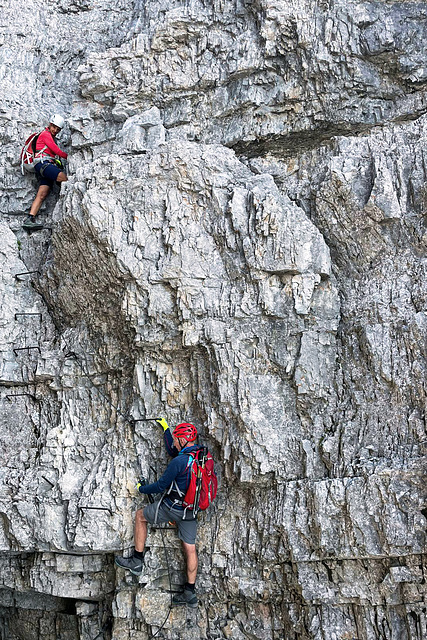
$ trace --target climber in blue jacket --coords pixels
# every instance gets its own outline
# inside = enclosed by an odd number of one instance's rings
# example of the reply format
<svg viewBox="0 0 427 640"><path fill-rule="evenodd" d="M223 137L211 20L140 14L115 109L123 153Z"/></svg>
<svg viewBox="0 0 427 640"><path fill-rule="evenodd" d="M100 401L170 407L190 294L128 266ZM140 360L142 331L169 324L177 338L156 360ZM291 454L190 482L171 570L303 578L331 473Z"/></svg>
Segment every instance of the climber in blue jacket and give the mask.
<svg viewBox="0 0 427 640"><path fill-rule="evenodd" d="M172 433L165 419L160 417L157 421L164 428L164 440L167 451L173 458L165 472L158 481L148 485L140 483L136 484L139 492L150 496L159 493L163 494L160 499L149 504L136 512L134 535L135 549L133 555L128 558L121 556L115 558L116 565L129 571L135 575L140 575L142 571L144 551L147 535L147 523L156 524L174 521L178 529L178 535L181 540L186 562L187 574L187 581L181 593L176 593L172 600L173 605L186 605L192 607L197 607L197 597L195 593L195 583L197 574L198 562L196 547L197 520L193 518L185 520L186 513L182 501L190 482L191 458L188 454L198 450L198 446L193 444L197 437L197 429L191 423L182 423L176 426Z"/></svg>

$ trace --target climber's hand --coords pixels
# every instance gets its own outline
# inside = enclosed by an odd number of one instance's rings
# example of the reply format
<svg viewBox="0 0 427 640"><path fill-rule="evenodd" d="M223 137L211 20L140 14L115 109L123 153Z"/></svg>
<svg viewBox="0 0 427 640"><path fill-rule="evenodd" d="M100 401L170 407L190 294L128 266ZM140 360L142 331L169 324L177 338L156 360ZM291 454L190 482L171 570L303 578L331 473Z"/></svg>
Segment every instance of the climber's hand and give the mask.
<svg viewBox="0 0 427 640"><path fill-rule="evenodd" d="M140 487L144 486L146 483L146 481L144 477L142 477L137 483L135 488L136 488L137 491L140 492Z"/></svg>
<svg viewBox="0 0 427 640"><path fill-rule="evenodd" d="M164 418L157 418L156 421L157 422L162 426L164 431L165 431L170 428L168 424Z"/></svg>

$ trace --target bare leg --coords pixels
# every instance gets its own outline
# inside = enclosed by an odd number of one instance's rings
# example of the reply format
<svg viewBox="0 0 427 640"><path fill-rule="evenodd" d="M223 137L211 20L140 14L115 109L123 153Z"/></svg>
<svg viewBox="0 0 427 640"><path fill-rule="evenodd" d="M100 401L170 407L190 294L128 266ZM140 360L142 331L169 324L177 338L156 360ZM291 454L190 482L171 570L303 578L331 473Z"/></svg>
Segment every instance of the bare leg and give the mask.
<svg viewBox="0 0 427 640"><path fill-rule="evenodd" d="M188 583L193 584L195 583L197 574L198 566L198 558L195 544L189 544L182 541L182 545L185 558L186 562L187 574L187 579Z"/></svg>
<svg viewBox="0 0 427 640"><path fill-rule="evenodd" d="M45 199L49 193L50 187L46 185L40 185L35 199L31 207L29 215L35 217L39 211L42 204ZM56 181L59 182L66 182L68 179L67 175L61 171L58 175Z"/></svg>
<svg viewBox="0 0 427 640"><path fill-rule="evenodd" d="M41 185L38 190L35 198L32 204L29 215L35 217L39 211L42 204L45 199L49 193L50 187L46 185Z"/></svg>
<svg viewBox="0 0 427 640"><path fill-rule="evenodd" d="M56 180L58 182L66 182L68 179L67 175L63 172L60 172L57 177Z"/></svg>
<svg viewBox="0 0 427 640"><path fill-rule="evenodd" d="M147 521L144 516L142 508L136 512L135 521L134 534L135 550L138 552L142 552L144 549L147 536Z"/></svg>

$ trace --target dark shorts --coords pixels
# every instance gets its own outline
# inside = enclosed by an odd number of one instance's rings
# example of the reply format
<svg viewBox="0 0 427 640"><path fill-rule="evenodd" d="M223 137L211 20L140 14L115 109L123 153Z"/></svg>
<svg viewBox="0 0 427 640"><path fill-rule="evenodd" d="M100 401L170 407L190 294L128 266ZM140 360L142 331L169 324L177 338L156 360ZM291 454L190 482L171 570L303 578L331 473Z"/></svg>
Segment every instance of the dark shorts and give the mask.
<svg viewBox="0 0 427 640"><path fill-rule="evenodd" d="M62 170L58 166L48 161L46 162L41 162L35 165L35 171L37 176L39 180L39 184L48 186L52 188L57 179L58 175Z"/></svg>
<svg viewBox="0 0 427 640"><path fill-rule="evenodd" d="M188 544L195 544L197 531L197 520L183 520L183 511L172 509L167 506L162 502L158 510L157 519L157 524L175 521L178 528L178 537L184 542ZM146 519L150 524L155 524L155 516L159 500L144 507L143 512Z"/></svg>

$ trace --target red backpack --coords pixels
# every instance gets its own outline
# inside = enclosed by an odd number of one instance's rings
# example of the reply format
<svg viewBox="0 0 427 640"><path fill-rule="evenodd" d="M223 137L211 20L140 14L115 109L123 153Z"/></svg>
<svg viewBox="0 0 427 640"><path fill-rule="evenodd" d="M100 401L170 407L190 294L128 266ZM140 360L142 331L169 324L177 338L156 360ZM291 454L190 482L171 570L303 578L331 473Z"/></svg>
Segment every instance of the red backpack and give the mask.
<svg viewBox="0 0 427 640"><path fill-rule="evenodd" d="M39 136L41 132L37 133L34 133L29 136L25 142L23 147L21 151L20 158L21 172L24 176L25 171L34 172L34 162L36 151L36 144ZM38 161L43 160L43 152L47 149L47 145L37 152L39 154Z"/></svg>
<svg viewBox="0 0 427 640"><path fill-rule="evenodd" d="M197 451L187 454L189 457L189 466L191 466L190 475L190 482L186 493L182 500L182 504L184 511L191 510L193 514L193 518L196 518L199 511L207 509L215 498L217 493L218 481L214 469L214 461L212 456L206 447L200 447Z"/></svg>

